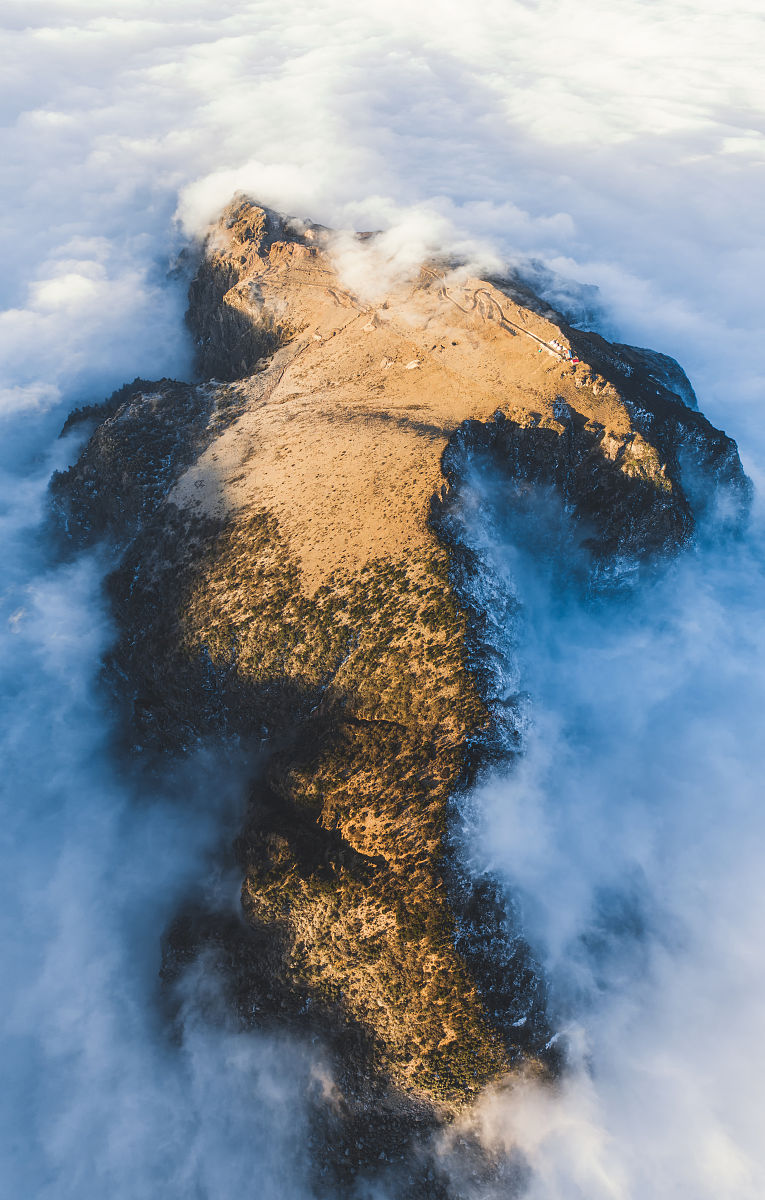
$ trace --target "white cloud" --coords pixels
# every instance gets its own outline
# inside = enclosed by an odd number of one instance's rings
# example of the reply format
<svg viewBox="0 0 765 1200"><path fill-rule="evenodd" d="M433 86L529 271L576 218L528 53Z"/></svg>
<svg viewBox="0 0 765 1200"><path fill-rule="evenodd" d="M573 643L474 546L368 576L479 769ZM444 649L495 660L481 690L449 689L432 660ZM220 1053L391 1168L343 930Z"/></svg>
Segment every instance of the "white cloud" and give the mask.
<svg viewBox="0 0 765 1200"><path fill-rule="evenodd" d="M619 315L624 334L679 352L715 391L701 343L704 327L723 320L722 354L735 339L726 365L740 367L747 343L725 328L726 306L733 304L740 329L744 296L755 307L749 274L730 262L737 252L760 253L762 221L753 165L761 160L760 20L756 11L677 2L605 4L604 0L488 3L478 19L460 4L391 4L376 10L337 0L322 4L163 5L161 17L147 4L123 3L107 18L98 5L46 5L8 37L9 59L26 67L11 96L17 115L6 145L19 200L6 245L15 305L38 265L72 228L124 241L123 253L144 263L163 254L179 189L185 222L197 229L241 186L273 203L329 223L397 224L397 217L432 206L452 223L455 238L487 238L499 251L566 257L590 281L604 255L625 283L658 289L671 307L690 292L700 304L696 330L685 332L623 304ZM145 328L155 327L158 310L146 298ZM154 346L146 367L159 368L160 346Z"/></svg>
<svg viewBox="0 0 765 1200"><path fill-rule="evenodd" d="M519 898L526 930L548 973L554 1022L572 1042L573 1072L556 1092L528 1084L519 1091L488 1096L474 1116L486 1138L523 1152L534 1170L533 1200L691 1195L700 1199L756 1200L765 1190L760 1079L765 1068L765 1022L760 1001L765 982L765 960L761 954L765 831L761 800L765 755L759 730L765 697L761 562L765 531L758 517L749 542L724 548L706 543L633 599L592 607L540 573L505 520L488 506L473 527L499 573L509 568L525 612L520 642L505 649L520 659L521 685L533 694L533 720L524 759L509 771L490 773L473 798L477 808L467 835L475 867L501 873Z"/></svg>
<svg viewBox="0 0 765 1200"><path fill-rule="evenodd" d="M124 824L126 799L104 763L104 722L90 688L105 630L92 565L53 570L33 548L48 471L68 450L52 441L68 407L96 399L133 376L188 375L190 357L182 326L184 283L166 272L187 232L199 232L236 189L329 225L388 229L381 269L398 271L434 242L499 257L539 256L568 276L600 285L604 311L618 337L675 354L688 369L709 417L738 437L750 470L763 471L762 275L763 21L757 4L726 6L718 0L488 0L477 10L455 0L393 0L377 7L344 1L120 0L106 10L100 0L7 0L2 18L4 211L0 225L0 327L5 631L4 737L17 788L11 807L13 887L5 912L14 980L35 1003L8 1045L20 1097L8 1118L47 1112L50 1125L14 1159L21 1195L88 1195L81 1146L97 1136L103 1172L159 1163L168 1120L170 1145L192 1145L184 1174L163 1178L167 1195L246 1193L245 1172L267 1149L270 1124L251 1156L236 1157L257 1117L240 1098L270 1096L269 1049L196 1032L198 1057L170 1071L148 1039L141 979L122 1001L117 984L168 896L142 868L143 842L158 827ZM692 563L646 604L635 627L594 630L585 613L566 615L574 651L553 669L537 641L531 649L540 736L517 775L484 793L495 858L524 889L530 929L559 977L589 978L593 963L569 954L597 888L630 870L665 921L663 938L649 943L647 979L611 980L594 1016L578 1013L579 1036L599 1070L574 1076L552 1104L536 1096L491 1105L497 1137L521 1140L536 1167L538 1196L762 1195L755 1076L762 1077L759 846L757 723L761 710L759 566L753 561ZM134 891L122 916L110 872L131 871ZM591 718L573 743L566 723L580 710ZM184 1087L191 1096L189 1125L172 1108ZM198 869L194 839L177 871ZM96 1194L115 1189L102 1172Z"/></svg>

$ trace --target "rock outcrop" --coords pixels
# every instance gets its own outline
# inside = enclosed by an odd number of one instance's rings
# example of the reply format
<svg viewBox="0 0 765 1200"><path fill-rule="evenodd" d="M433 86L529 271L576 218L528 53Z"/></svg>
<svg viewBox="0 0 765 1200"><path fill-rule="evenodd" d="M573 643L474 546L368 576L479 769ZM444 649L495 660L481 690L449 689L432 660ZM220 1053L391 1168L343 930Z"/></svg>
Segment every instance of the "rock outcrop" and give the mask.
<svg viewBox="0 0 765 1200"><path fill-rule="evenodd" d="M453 536L450 509L472 471L494 473L512 506L536 490L556 495L563 506L590 586L620 586L685 546L715 497L730 529L744 516L749 492L734 443L689 405L684 375L673 361L572 329L515 279L487 282L434 262L372 303L349 291L334 264L333 235L318 226L288 221L240 197L210 233L191 289L188 322L195 339L202 383L137 382L112 399L75 466L52 481L53 508L74 546L108 535L121 546L121 560L108 585L119 633L106 673L125 710L131 744L145 754L183 754L206 738L251 747L261 766L236 849L243 876L241 922L216 913L183 912L166 936L167 987L204 951L224 970L230 1002L243 1024L284 1024L321 1036L332 1051L342 1099L327 1178L336 1186L392 1156L491 1082L514 1070L552 1073L558 1066L545 1011L544 981L494 882L467 878L450 833L454 806L498 746L493 678L481 666L480 615L465 602L468 561ZM429 1165L411 1194L444 1195ZM368 1129L371 1102L384 1114L374 1135Z"/></svg>

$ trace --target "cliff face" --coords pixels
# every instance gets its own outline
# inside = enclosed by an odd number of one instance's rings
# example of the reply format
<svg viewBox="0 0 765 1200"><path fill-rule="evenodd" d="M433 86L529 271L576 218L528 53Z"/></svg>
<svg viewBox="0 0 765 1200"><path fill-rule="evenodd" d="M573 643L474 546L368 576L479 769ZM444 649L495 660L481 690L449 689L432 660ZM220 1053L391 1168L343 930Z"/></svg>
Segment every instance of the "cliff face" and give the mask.
<svg viewBox="0 0 765 1200"><path fill-rule="evenodd" d="M337 1134L336 1178L369 1162L509 1070L554 1070L542 979L492 880L467 879L450 835L454 807L484 761L513 743L498 736L498 685L482 659L481 605L470 601L471 556L451 516L472 473L492 480L519 512L535 493L558 497L589 587L617 587L683 546L713 499L732 528L744 515L749 491L734 444L688 405L690 384L673 361L572 329L517 281L487 282L431 264L372 307L347 290L335 269L329 231L281 219L246 200L237 200L211 233L190 292L189 325L196 340L202 384L136 383L111 400L75 467L52 481L53 508L76 546L108 534L123 548L109 587L119 634L106 671L126 709L131 741L144 752L182 753L209 736L258 748L263 765L238 843L245 925L209 914L183 913L167 936L165 975L169 983L205 948L225 967L231 1002L244 1024L280 1021L321 1033L335 1050L348 1130L374 1094L387 1115L374 1136Z"/></svg>

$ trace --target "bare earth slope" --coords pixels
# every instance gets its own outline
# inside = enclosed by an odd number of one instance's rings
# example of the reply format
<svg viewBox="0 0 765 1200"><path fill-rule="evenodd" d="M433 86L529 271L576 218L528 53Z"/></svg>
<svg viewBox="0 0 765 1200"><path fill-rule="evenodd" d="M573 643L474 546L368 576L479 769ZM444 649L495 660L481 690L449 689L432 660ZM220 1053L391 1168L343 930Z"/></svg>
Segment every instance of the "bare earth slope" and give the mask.
<svg viewBox="0 0 765 1200"><path fill-rule="evenodd" d="M516 281L488 282L435 262L370 306L347 290L333 265L331 234L237 199L212 231L190 293L189 323L197 345L201 384L137 383L113 397L75 467L53 480L53 504L76 545L109 533L124 549L109 586L120 634L109 664L110 679L127 705L132 741L144 751L183 752L210 735L259 748L267 756L238 844L245 925L216 914L183 913L168 936L165 973L169 986L205 948L225 968L231 1002L243 1024L279 1021L322 1034L334 1052L344 1116L334 1135L333 1187L379 1158L508 1072L555 1070L542 979L492 880L468 881L450 839L452 807L494 748L497 697L481 664L480 615L463 602L469 558L455 548L449 515L470 469L490 467L509 482L508 501L540 486L560 496L597 585L613 586L686 544L701 513L716 505L732 529L746 508L748 487L733 443L678 397L689 383L673 361L574 330ZM373 1098L381 1114L374 1135L364 1114Z"/></svg>

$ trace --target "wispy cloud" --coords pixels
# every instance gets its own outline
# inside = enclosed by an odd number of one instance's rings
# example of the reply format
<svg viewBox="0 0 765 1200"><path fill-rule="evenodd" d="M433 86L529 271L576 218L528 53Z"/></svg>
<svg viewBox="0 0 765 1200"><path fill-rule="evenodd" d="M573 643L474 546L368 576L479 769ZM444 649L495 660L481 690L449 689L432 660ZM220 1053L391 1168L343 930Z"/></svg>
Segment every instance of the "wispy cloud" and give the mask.
<svg viewBox="0 0 765 1200"><path fill-rule="evenodd" d="M720 1L488 0L477 13L455 1L392 0L375 8L344 0L308 3L121 0L107 9L96 0L4 4L0 354L2 358L3 740L8 806L2 850L8 999L4 1063L16 1086L3 1114L11 1195L146 1195L159 1179L167 1196L248 1194L253 1163L265 1164L255 1194L264 1194L275 1158L296 1166L280 1194L299 1193L301 1162L283 1115L303 1077L302 1059L262 1041L190 1026L188 1057L171 1061L152 1031L149 998L156 965L155 934L187 875L204 875L211 829L203 810L185 828L172 863L164 852L177 812L168 796L139 815L107 762L105 724L92 684L109 632L98 595L99 562L53 567L34 546L47 475L69 448L52 444L67 408L99 397L132 376L189 375L182 277L167 277L179 248L241 187L277 207L335 226L389 230L389 259L399 267L433 244L467 247L502 258L540 257L567 277L597 284L614 334L679 356L711 418L739 438L748 469L763 472L761 282L764 271L762 21L757 5L724 6ZM582 1065L552 1104L538 1095L488 1101L482 1119L493 1137L523 1144L542 1196L761 1196L762 1157L755 1138L765 1033L760 1022L759 756L761 583L758 543L723 560L717 551L692 560L604 629L574 607L527 643L537 723L526 762L513 776L488 783L481 799L492 861L523 891L529 930L547 961L582 1048ZM622 954L603 899L630 879L648 929L639 958ZM603 954L584 952L580 934L598 922Z"/></svg>
<svg viewBox="0 0 765 1200"><path fill-rule="evenodd" d="M556 1089L525 1083L486 1096L471 1117L489 1144L523 1154L534 1170L529 1195L540 1200L686 1195L754 1200L765 1188L765 1165L759 1132L762 1109L759 1083L765 1065L765 1025L759 1001L765 978L760 947L765 890L760 866L765 847L761 792L765 755L760 729L765 691L762 607L764 530L759 520L744 543L722 548L702 534L698 548L633 596L592 606L529 553L529 529L515 529L491 503L492 488L482 481L483 506L470 518L468 529L496 577L509 579L524 611L520 626L508 631L504 645L533 701L524 757L506 770L491 772L477 789L465 837L472 867L502 875L521 908L523 925L549 976L553 1020L569 1049L571 1071Z"/></svg>

